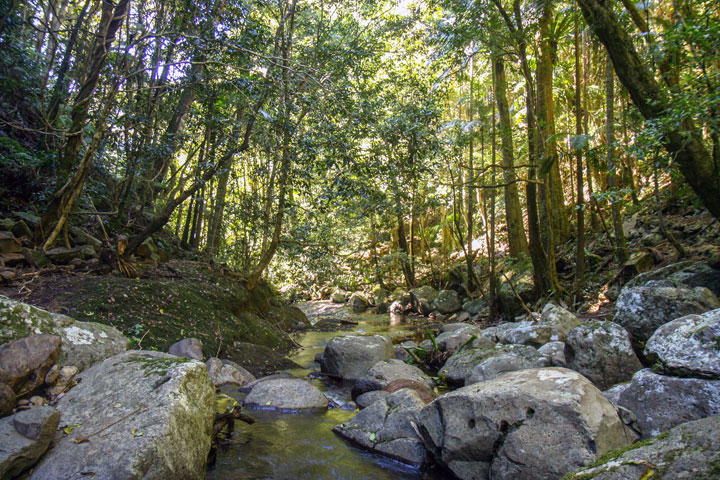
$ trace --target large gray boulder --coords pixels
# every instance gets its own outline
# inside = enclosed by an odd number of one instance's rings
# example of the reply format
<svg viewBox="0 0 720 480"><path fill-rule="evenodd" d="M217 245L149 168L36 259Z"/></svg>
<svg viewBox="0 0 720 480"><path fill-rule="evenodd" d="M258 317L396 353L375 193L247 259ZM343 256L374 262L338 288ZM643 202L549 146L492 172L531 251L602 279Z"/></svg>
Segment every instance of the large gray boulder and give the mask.
<svg viewBox="0 0 720 480"><path fill-rule="evenodd" d="M14 415L0 419L0 478L7 479L16 477L24 470L32 466L46 451L55 435L60 419L60 413L50 406L39 406L19 412Z"/></svg>
<svg viewBox="0 0 720 480"><path fill-rule="evenodd" d="M493 346L495 342L482 336L482 330L477 326L466 324L462 324L458 327L441 333L436 337L436 342L440 351L450 353L454 353L459 349L473 340L479 343L475 346L488 348Z"/></svg>
<svg viewBox="0 0 720 480"><path fill-rule="evenodd" d="M16 405L16 399L15 392L6 384L0 381L0 418L11 414Z"/></svg>
<svg viewBox="0 0 720 480"><path fill-rule="evenodd" d="M328 409L328 401L324 394L315 386L306 380L299 378L279 378L260 382L253 388L244 401L244 406L256 409L290 410L294 411L323 410Z"/></svg>
<svg viewBox="0 0 720 480"><path fill-rule="evenodd" d="M610 453L603 458L600 465L580 470L566 476L565 480L626 480L631 479L684 480L717 479L720 471L720 415L682 424L652 439L638 443L629 448Z"/></svg>
<svg viewBox="0 0 720 480"><path fill-rule="evenodd" d="M651 338L647 341L644 354L652 362L656 362L663 371L672 375L714 379L720 379L720 309L716 309L700 315L689 315L670 322L657 329Z"/></svg>
<svg viewBox="0 0 720 480"><path fill-rule="evenodd" d="M256 377L239 365L229 360L222 360L216 357L212 357L206 361L206 366L211 379L213 383L216 387L227 384L235 385L239 387L243 387L255 381Z"/></svg>
<svg viewBox="0 0 720 480"><path fill-rule="evenodd" d="M478 348L464 349L450 357L438 372L439 377L444 380L447 385L458 387L468 384L468 380L474 382L488 380L504 373L521 369L545 367L549 365L548 359L531 346L521 345L497 345L490 348Z"/></svg>
<svg viewBox="0 0 720 480"><path fill-rule="evenodd" d="M712 291L716 296L720 296L720 270L713 268L706 263L689 261L685 261L668 265L661 268L640 274L625 285L626 288L630 287L645 286L649 281L660 280L666 280L680 282L690 287L705 287Z"/></svg>
<svg viewBox="0 0 720 480"><path fill-rule="evenodd" d="M101 323L76 321L71 318L61 314L52 313L6 297L0 296L0 343L4 343L22 338L35 333L41 333L61 336L62 342L62 347L58 363L66 365L73 365L83 370L95 363L117 354L124 352L127 348L128 340L115 328Z"/></svg>
<svg viewBox="0 0 720 480"><path fill-rule="evenodd" d="M397 380L407 380L421 383L431 389L435 386L431 378L418 368L396 359L390 359L378 362L361 378L357 380L352 392L354 397L373 390L381 390Z"/></svg>
<svg viewBox="0 0 720 480"><path fill-rule="evenodd" d="M682 423L720 414L720 380L711 380L673 377L657 374L648 369L644 369L637 372L629 383L624 383L604 392L605 396L615 404L634 412L643 438L653 437Z"/></svg>
<svg viewBox="0 0 720 480"><path fill-rule="evenodd" d="M412 309L416 312L422 315L429 315L434 309L433 304L439 295L439 292L429 285L426 285L409 290L411 294Z"/></svg>
<svg viewBox="0 0 720 480"><path fill-rule="evenodd" d="M692 314L700 314L712 309L720 308L720 302L714 294L707 289L702 287L690 288L662 286L666 283L651 282L645 286L640 287L624 288L616 302L616 310L614 321L629 331L635 341L644 342L652 335L655 330L666 323L681 317Z"/></svg>
<svg viewBox="0 0 720 480"><path fill-rule="evenodd" d="M203 344L198 338L186 338L175 343L169 347L168 352L169 354L196 360L203 361L203 355L202 350Z"/></svg>
<svg viewBox="0 0 720 480"><path fill-rule="evenodd" d="M9 386L18 398L31 393L43 385L47 373L55 363L60 353L61 343L60 337L54 335L40 334L35 334L0 346L0 382Z"/></svg>
<svg viewBox="0 0 720 480"><path fill-rule="evenodd" d="M369 303L367 299L363 296L358 294L354 294L349 298L349 303L354 313L361 313L365 311L369 308Z"/></svg>
<svg viewBox="0 0 720 480"><path fill-rule="evenodd" d="M324 360L322 366L322 372L334 375L338 375L345 379L355 380L364 376L370 368L379 361L394 358L394 351L390 337L377 335L373 336L344 335L333 338L329 341L324 351Z"/></svg>
<svg viewBox="0 0 720 480"><path fill-rule="evenodd" d="M549 302L543 309L541 319L541 323L550 326L552 333L551 341L564 341L566 334L583 322L578 317L564 308Z"/></svg>
<svg viewBox="0 0 720 480"><path fill-rule="evenodd" d="M469 300L462 304L462 310L467 312L471 315L475 315L485 311L489 308L486 300L482 298L476 298L478 299Z"/></svg>
<svg viewBox="0 0 720 480"><path fill-rule="evenodd" d="M460 479L559 479L567 472L592 462L607 451L630 444L636 437L626 429L615 408L589 381L576 372L560 368L524 370L507 374L488 381L467 386L439 397L420 412L420 430L427 448L435 459Z"/></svg>
<svg viewBox="0 0 720 480"><path fill-rule="evenodd" d="M538 352L546 357L550 363L550 366L559 367L567 367L567 362L565 354L565 342L554 341L546 344L539 348Z"/></svg>
<svg viewBox="0 0 720 480"><path fill-rule="evenodd" d="M425 405L416 392L408 389L401 389L391 394L378 399L358 413L350 420L333 428L333 432L368 450L390 457L407 464L415 466L421 466L427 462L427 453L417 432L418 414Z"/></svg>
<svg viewBox="0 0 720 480"><path fill-rule="evenodd" d="M569 332L565 341L565 356L568 368L578 371L590 380L600 389L606 389L615 384L629 380L642 366L633 349L628 332L619 325L613 322L604 322L594 321L584 323Z"/></svg>
<svg viewBox="0 0 720 480"><path fill-rule="evenodd" d="M443 314L448 314L456 312L461 309L462 305L458 293L453 290L441 290L435 299L432 303L434 309Z"/></svg>
<svg viewBox="0 0 720 480"><path fill-rule="evenodd" d="M79 472L93 472L96 479L162 479L171 478L204 479L215 410L215 390L203 363L158 352L131 351L111 357L81 373L82 381L65 395L57 404L64 425L75 426L69 434L59 432L55 439L54 446L34 469L30 479L73 478Z"/></svg>

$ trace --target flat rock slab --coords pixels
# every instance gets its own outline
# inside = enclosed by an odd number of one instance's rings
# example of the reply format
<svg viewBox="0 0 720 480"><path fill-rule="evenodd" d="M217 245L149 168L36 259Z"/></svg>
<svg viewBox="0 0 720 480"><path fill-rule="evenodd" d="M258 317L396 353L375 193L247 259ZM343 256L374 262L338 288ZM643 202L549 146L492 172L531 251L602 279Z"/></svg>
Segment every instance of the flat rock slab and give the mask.
<svg viewBox="0 0 720 480"><path fill-rule="evenodd" d="M82 381L62 398L56 405L62 416L62 426L71 427L70 433L59 432L52 448L34 470L30 478L36 480L71 478L79 472L92 472L95 480L167 479L171 478L204 479L215 410L215 390L203 363L184 359L160 352L131 351L109 358L80 374Z"/></svg>
<svg viewBox="0 0 720 480"><path fill-rule="evenodd" d="M648 369L643 369L636 373L629 383L621 384L603 393L615 404L628 409L634 413L643 438L650 438L683 423L720 414L720 380L711 380L673 377L657 374Z"/></svg>
<svg viewBox="0 0 720 480"><path fill-rule="evenodd" d="M81 322L64 315L49 312L21 302L0 295L0 344L22 338L32 334L48 334L61 336L62 342L62 347L58 363L65 365L73 365L83 370L95 363L112 356L123 352L127 349L128 339L112 326L94 322Z"/></svg>
<svg viewBox="0 0 720 480"><path fill-rule="evenodd" d="M60 420L60 413L51 407L45 406L39 406L31 409L19 412L14 415L0 419L0 478L4 479L15 477L35 463L47 449L55 434Z"/></svg>
<svg viewBox="0 0 720 480"><path fill-rule="evenodd" d="M244 406L257 409L271 409L297 411L306 410L326 410L328 406L328 401L324 394L316 387L306 380L298 378L279 378L260 382L256 384L245 399Z"/></svg>
<svg viewBox="0 0 720 480"><path fill-rule="evenodd" d="M418 414L425 405L416 392L408 389L401 389L385 397L379 398L366 408L362 410L350 420L333 428L333 432L365 449L387 456L413 466L421 466L428 461L427 453L417 432Z"/></svg>
<svg viewBox="0 0 720 480"><path fill-rule="evenodd" d="M626 480L631 479L684 480L717 479L720 471L720 415L682 424L650 440L639 442L628 449L610 453L600 460L601 465L580 470L566 476L566 480Z"/></svg>
<svg viewBox="0 0 720 480"><path fill-rule="evenodd" d="M627 430L613 405L586 379L576 372L561 368L541 368L513 372L488 381L467 386L439 397L421 411L419 427L426 446L436 460L460 479L549 480L561 478L566 472L595 461L598 456L610 450L630 444L637 437Z"/></svg>
<svg viewBox="0 0 720 480"><path fill-rule="evenodd" d="M658 363L659 367L666 373L679 376L715 379L720 379L720 309L716 309L700 315L689 315L670 322L657 329L651 338L647 341L644 353L648 360Z"/></svg>

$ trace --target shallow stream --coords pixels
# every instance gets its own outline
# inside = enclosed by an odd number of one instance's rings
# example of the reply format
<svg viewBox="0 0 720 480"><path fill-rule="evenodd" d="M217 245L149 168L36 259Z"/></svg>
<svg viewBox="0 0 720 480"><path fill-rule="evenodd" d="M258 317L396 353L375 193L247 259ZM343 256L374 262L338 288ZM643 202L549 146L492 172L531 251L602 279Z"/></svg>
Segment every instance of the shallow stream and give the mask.
<svg viewBox="0 0 720 480"><path fill-rule="evenodd" d="M301 479L377 479L381 480L400 479L436 480L447 477L436 471L423 472L382 456L360 449L336 436L332 431L333 427L350 419L357 412L334 408L321 413L281 413L269 410L246 410L256 421L253 425L237 422L232 445L218 449L216 464L208 473L208 480ZM327 302L309 302L300 306L313 323L322 316L355 320L357 325L348 324L346 330L327 332L311 331L300 334L295 339L302 347L289 358L305 368L289 371L293 375L304 377L318 366L314 363L315 355L322 352L329 339L344 333L359 332L385 334L406 338L417 337L404 319L387 315L353 314L345 307L339 308ZM321 389L331 402L342 405L350 400L350 389L330 381L314 379L310 380ZM224 391L241 400L244 394Z"/></svg>

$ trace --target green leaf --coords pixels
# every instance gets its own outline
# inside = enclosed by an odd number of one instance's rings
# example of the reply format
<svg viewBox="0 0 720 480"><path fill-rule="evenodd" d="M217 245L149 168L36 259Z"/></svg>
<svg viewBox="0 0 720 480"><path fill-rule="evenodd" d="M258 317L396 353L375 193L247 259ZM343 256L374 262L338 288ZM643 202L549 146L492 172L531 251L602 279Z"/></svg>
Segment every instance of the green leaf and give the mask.
<svg viewBox="0 0 720 480"><path fill-rule="evenodd" d="M376 438L376 434L374 433L375 432L371 433L370 437L370 441L373 441L374 442Z"/></svg>
<svg viewBox="0 0 720 480"><path fill-rule="evenodd" d="M78 427L82 425L80 424L74 424L63 428L63 432L68 435L70 435L73 429L77 428Z"/></svg>

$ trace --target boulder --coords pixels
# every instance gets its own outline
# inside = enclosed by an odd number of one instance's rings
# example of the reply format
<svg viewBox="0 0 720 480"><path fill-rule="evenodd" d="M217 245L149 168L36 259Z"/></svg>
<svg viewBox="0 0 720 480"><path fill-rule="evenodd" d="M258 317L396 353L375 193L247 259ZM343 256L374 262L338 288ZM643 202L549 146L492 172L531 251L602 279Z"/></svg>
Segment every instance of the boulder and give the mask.
<svg viewBox="0 0 720 480"><path fill-rule="evenodd" d="M68 390L74 385L74 379L80 370L74 366L64 366L58 370L58 375L48 392L56 396L66 392ZM47 376L45 382L47 385Z"/></svg>
<svg viewBox="0 0 720 480"><path fill-rule="evenodd" d="M362 378L373 365L380 361L394 358L394 353L392 343L389 337L376 335L376 336L344 335L335 337L328 342L324 352L324 361L322 367L323 372L354 380Z"/></svg>
<svg viewBox="0 0 720 480"><path fill-rule="evenodd" d="M0 478L4 479L15 478L24 470L30 467L45 453L54 437L60 421L60 413L52 407L42 406L19 412L14 415L0 419Z"/></svg>
<svg viewBox="0 0 720 480"><path fill-rule="evenodd" d="M387 397L390 393L383 390L373 390L364 393L355 398L355 402L360 409L366 408L381 399Z"/></svg>
<svg viewBox="0 0 720 480"><path fill-rule="evenodd" d="M436 341L439 350L443 352L454 353L469 342L474 341L479 341L477 347L489 348L494 346L494 342L482 336L480 328L473 325L463 324L459 328L449 331L445 331L436 337Z"/></svg>
<svg viewBox="0 0 720 480"><path fill-rule="evenodd" d="M475 315L479 313L483 312L489 308L486 300L481 298L469 300L462 304L462 310L472 315Z"/></svg>
<svg viewBox="0 0 720 480"><path fill-rule="evenodd" d="M455 323L450 323L442 325L439 327L439 331L442 335L442 333L451 332L467 326L469 325L467 323L459 322L453 322Z"/></svg>
<svg viewBox="0 0 720 480"><path fill-rule="evenodd" d="M549 325L552 331L552 335L551 339L554 341L564 341L565 337L569 331L581 324L582 322L577 316L565 309L552 303L547 303L543 309L541 318L541 322L546 325Z"/></svg>
<svg viewBox="0 0 720 480"><path fill-rule="evenodd" d="M418 467L424 465L427 461L427 454L416 428L418 414L425 404L414 391L407 389L402 389L383 398L379 399L358 413L350 420L333 428L333 432L346 439L368 450L390 457L403 463Z"/></svg>
<svg viewBox="0 0 720 480"><path fill-rule="evenodd" d="M526 304L532 302L536 296L536 291L531 272L528 271L521 274L512 276L512 287L507 281L503 282L498 292L498 299L503 315L507 321L511 321L517 316L526 313L521 301L517 298L518 294Z"/></svg>
<svg viewBox="0 0 720 480"><path fill-rule="evenodd" d="M269 320L273 323L279 326L282 330L291 331L306 330L312 326L305 313L300 309L294 306L283 306L279 307L273 307L265 313L265 319Z"/></svg>
<svg viewBox="0 0 720 480"><path fill-rule="evenodd" d="M530 321L524 321L520 322L505 324L504 328L498 330L497 335L499 343L525 345L529 345L537 348L553 340L558 340L560 337L554 336L550 326L540 322Z"/></svg>
<svg viewBox="0 0 720 480"><path fill-rule="evenodd" d="M412 307L414 311L422 315L428 315L434 310L433 304L440 294L429 284L409 290L412 295Z"/></svg>
<svg viewBox="0 0 720 480"><path fill-rule="evenodd" d="M328 408L328 401L324 394L315 386L306 380L299 378L280 378L260 382L254 387L244 400L244 406L256 409L290 410L295 411L318 410L323 411Z"/></svg>
<svg viewBox="0 0 720 480"><path fill-rule="evenodd" d="M681 317L692 314L700 314L713 309L720 308L720 301L707 289L702 287L688 288L682 288L662 286L651 282L645 286L639 287L624 288L616 302L616 310L614 321L629 331L635 341L642 342L646 341L656 329L668 322Z"/></svg>
<svg viewBox="0 0 720 480"><path fill-rule="evenodd" d="M369 308L369 303L367 299L361 295L357 294L353 294L349 299L349 303L354 313L361 313L365 311Z"/></svg>
<svg viewBox="0 0 720 480"><path fill-rule="evenodd" d="M51 263L50 259L40 250L37 249L23 248L22 253L24 257L26 262L30 265L37 268L41 268L46 266Z"/></svg>
<svg viewBox="0 0 720 480"><path fill-rule="evenodd" d="M158 352L130 351L108 358L81 373L82 381L65 395L57 404L64 425L74 426L68 435L59 431L52 449L33 470L30 479L71 478L79 472L92 472L97 479L165 478L204 479L215 411L215 390L203 363Z"/></svg>
<svg viewBox="0 0 720 480"><path fill-rule="evenodd" d="M169 354L201 361L203 360L202 343L198 338L186 338L175 343L169 347L168 352Z"/></svg>
<svg viewBox="0 0 720 480"><path fill-rule="evenodd" d="M381 390L393 382L399 380L407 380L419 382L430 388L435 385L428 375L418 368L396 359L378 361L363 377L357 380L352 390L352 394L353 398L369 391L377 390Z"/></svg>
<svg viewBox="0 0 720 480"><path fill-rule="evenodd" d="M331 295L331 301L334 303L340 304L345 303L347 299L345 294L340 292L336 292Z"/></svg>
<svg viewBox="0 0 720 480"><path fill-rule="evenodd" d="M413 306L414 295L408 292L399 297L399 298L391 303L389 310L391 314L399 315L403 315L412 312L414 307Z"/></svg>
<svg viewBox="0 0 720 480"><path fill-rule="evenodd" d="M448 314L456 312L461 309L462 304L461 304L459 296L457 292L453 290L441 290L432 304L434 309L443 314Z"/></svg>
<svg viewBox="0 0 720 480"><path fill-rule="evenodd" d="M632 347L628 332L619 325L613 322L604 322L595 321L583 323L569 332L565 342L565 356L568 368L575 370L582 374L595 384L599 389L606 389L615 384L629 380L642 366Z"/></svg>
<svg viewBox="0 0 720 480"><path fill-rule="evenodd" d="M60 353L61 343L60 337L54 335L40 334L35 334L0 346L0 382L9 386L19 398L30 393L43 385L46 374L55 363Z"/></svg>
<svg viewBox="0 0 720 480"><path fill-rule="evenodd" d="M11 414L16 405L16 397L14 391L7 384L0 382L0 418Z"/></svg>
<svg viewBox="0 0 720 480"><path fill-rule="evenodd" d="M720 415L682 424L649 440L637 443L629 448L610 452L598 461L599 465L583 469L567 475L565 480L624 480L631 479L674 480L693 480L718 478L720 459Z"/></svg>
<svg viewBox="0 0 720 480"><path fill-rule="evenodd" d="M566 367L567 363L565 355L565 342L555 341L546 344L539 348L538 352L545 356L549 361L551 366L560 367Z"/></svg>
<svg viewBox="0 0 720 480"><path fill-rule="evenodd" d="M57 335L62 338L62 348L58 363L75 366L82 370L97 362L114 355L124 352L127 348L128 340L115 328L101 323L76 321L71 318L61 314L52 313L6 297L0 296L0 344L21 338L34 333L41 333Z"/></svg>
<svg viewBox="0 0 720 480"><path fill-rule="evenodd" d="M0 254L21 253L22 249L22 245L20 241L16 239L12 232L4 231L0 231Z"/></svg>
<svg viewBox="0 0 720 480"><path fill-rule="evenodd" d="M438 373L439 377L444 380L447 385L456 387L466 385L471 376L473 382L484 381L507 372L520 369L544 367L549 365L547 358L542 355L533 347L522 345L497 345L490 348L476 348L464 349L449 358Z"/></svg>
<svg viewBox="0 0 720 480"><path fill-rule="evenodd" d="M419 428L427 448L435 460L461 479L559 479L567 472L590 463L609 450L631 444L635 437L624 425L615 408L589 381L576 372L561 368L543 368L513 372L488 381L470 385L439 397L421 411Z"/></svg>
<svg viewBox="0 0 720 480"><path fill-rule="evenodd" d="M15 267L23 264L28 262L24 254L20 253L6 253L1 255L0 256L0 261L1 261L0 265L4 265L6 267ZM4 278L8 278L6 275Z"/></svg>
<svg viewBox="0 0 720 480"><path fill-rule="evenodd" d="M425 382L421 382L413 380L399 379L390 383L383 388L383 392L393 393L401 389L409 389L415 391L426 404L438 397L434 390L434 384L432 387Z"/></svg>
<svg viewBox="0 0 720 480"><path fill-rule="evenodd" d="M75 247L71 248L63 247L58 247L45 251L45 255L54 263L59 264L69 264L73 260L78 259L82 260L86 257L81 247Z"/></svg>
<svg viewBox="0 0 720 480"><path fill-rule="evenodd" d="M239 365L229 360L222 360L216 357L213 357L207 360L206 365L208 372L213 383L217 387L227 384L237 385L239 387L245 386L256 380L255 376Z"/></svg>
<svg viewBox="0 0 720 480"><path fill-rule="evenodd" d="M705 287L712 291L716 296L720 296L720 270L713 268L706 263L689 261L685 261L672 264L658 269L643 273L639 275L626 284L626 288L632 287L645 286L649 281L662 280L678 281L689 287Z"/></svg>
<svg viewBox="0 0 720 480"><path fill-rule="evenodd" d="M634 412L643 438L653 437L682 423L720 414L720 380L711 380L673 377L657 374L648 369L643 369L636 373L630 382L622 384L604 392L605 396L615 404Z"/></svg>
<svg viewBox="0 0 720 480"><path fill-rule="evenodd" d="M698 315L690 315L676 319L658 328L646 344L644 352L649 361L657 363L660 369L671 375L715 379L720 379L720 308Z"/></svg>

